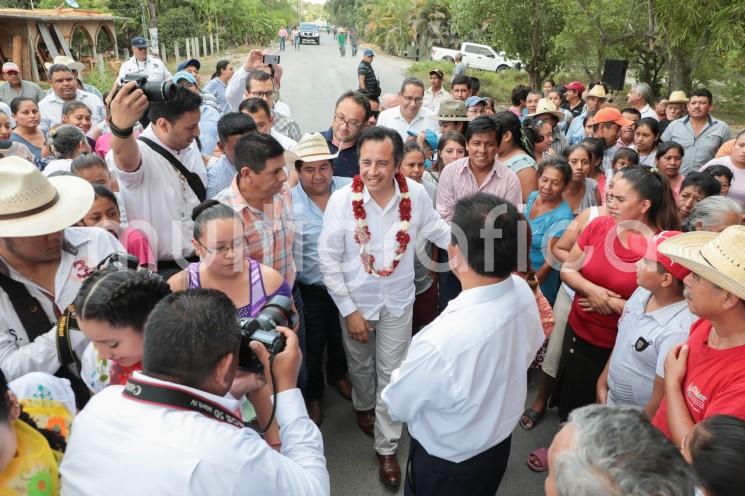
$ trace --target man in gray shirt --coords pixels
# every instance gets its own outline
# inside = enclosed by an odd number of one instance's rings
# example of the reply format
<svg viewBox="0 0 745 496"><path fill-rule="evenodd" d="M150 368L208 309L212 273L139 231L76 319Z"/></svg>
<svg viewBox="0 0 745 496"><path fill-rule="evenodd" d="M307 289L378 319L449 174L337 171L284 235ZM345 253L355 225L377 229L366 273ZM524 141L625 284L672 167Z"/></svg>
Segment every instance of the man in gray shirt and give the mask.
<svg viewBox="0 0 745 496"><path fill-rule="evenodd" d="M455 56L455 64L452 76L451 77L451 84L456 77L461 75L465 75L465 69L464 65L462 61L462 54L458 52Z"/></svg>
<svg viewBox="0 0 745 496"><path fill-rule="evenodd" d="M12 62L5 62L2 67L3 78L5 79L5 83L0 84L0 101L9 105L14 98L21 96L32 98L37 103L46 95L39 85L30 81L22 80L19 66Z"/></svg>
<svg viewBox="0 0 745 496"><path fill-rule="evenodd" d="M670 123L662 136L662 141L674 141L681 145L685 151L680 172L683 176L694 171L698 171L702 166L715 157L716 152L723 143L731 139L731 131L726 123L716 119L709 114L713 104L713 98L711 92L706 89L693 90L687 106L689 114Z"/></svg>

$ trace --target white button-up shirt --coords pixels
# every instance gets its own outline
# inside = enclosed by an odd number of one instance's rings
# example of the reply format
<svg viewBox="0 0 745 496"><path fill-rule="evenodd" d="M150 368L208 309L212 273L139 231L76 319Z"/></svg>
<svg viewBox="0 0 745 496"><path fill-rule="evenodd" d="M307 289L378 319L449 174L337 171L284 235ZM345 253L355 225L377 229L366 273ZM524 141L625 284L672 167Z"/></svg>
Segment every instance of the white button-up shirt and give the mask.
<svg viewBox="0 0 745 496"><path fill-rule="evenodd" d="M660 120L655 110L651 108L649 104L646 104L645 106L640 109L639 108L640 115L641 113L641 118L652 118L656 120Z"/></svg>
<svg viewBox="0 0 745 496"><path fill-rule="evenodd" d="M120 68L119 75L119 79L130 73L146 73L149 81L166 81L172 79L172 75L161 60L150 56L147 57L146 61L139 61L133 56L123 63Z"/></svg>
<svg viewBox="0 0 745 496"><path fill-rule="evenodd" d="M112 235L103 229L87 227L83 228L71 227L64 230L64 239L61 260L55 276L55 286L53 295L8 265L4 260L0 257L0 270L14 280L23 283L31 296L37 300L50 322L56 322L58 317L74 300L84 280L101 260L115 252L125 253L124 248ZM56 345L56 329L52 329L31 342L5 290L0 289L0 366L9 381L28 373L36 371L55 373L60 367ZM71 335L75 351L81 356L87 343L84 335L79 331L72 330Z"/></svg>
<svg viewBox="0 0 745 496"><path fill-rule="evenodd" d="M399 106L385 110L379 114L378 126L388 127L397 131L405 142L409 137L408 132L417 133L424 130L430 129L434 131L438 130L439 126L436 115L430 110L423 106L414 118L409 122L401 115Z"/></svg>
<svg viewBox="0 0 745 496"><path fill-rule="evenodd" d="M182 256L186 257L194 253L191 241L193 233L192 209L199 204L199 200L186 181L165 158L138 139L137 143L141 159L140 167L135 172L126 172L119 169L114 162L113 149L107 154L108 167L116 172L121 196L126 208L129 226L140 229L145 233L158 260L173 260ZM180 150L173 150L159 139L150 124L141 135L152 140L164 148L183 164L186 169L198 175L206 187L207 184L206 169L197 145L194 141L187 148Z"/></svg>
<svg viewBox="0 0 745 496"><path fill-rule="evenodd" d="M415 240L420 235L445 249L450 241L450 227L434 210L431 199L422 185L407 179L412 208L410 225L407 231L411 240L398 266L389 277L379 277L369 274L364 270L360 257L360 246L354 240L355 221L352 208L352 194L351 184L335 191L329 200L326 208L318 247L323 281L341 314L345 317L358 309L367 320L377 320L382 309L386 308L395 318L401 315L415 299L414 272ZM398 244L395 239L395 234L400 228L399 205L402 194L395 183L395 195L383 209L372 198L367 190L363 188L363 199L367 224L372 237L368 244L368 252L375 257L374 268L378 270L391 265Z"/></svg>
<svg viewBox="0 0 745 496"><path fill-rule="evenodd" d="M45 97L38 104L41 117L40 123L40 127L46 135L53 126L61 124L62 120L62 110L67 101L60 98L56 93L52 92ZM106 111L103 101L97 96L91 93L77 89L76 97L73 99L83 103L91 110L93 126L106 120Z"/></svg>
<svg viewBox="0 0 745 496"><path fill-rule="evenodd" d="M524 409L527 392L526 373L544 339L535 295L524 280L517 276L511 276L500 283L465 290L452 300L440 316L413 338L406 357L400 367L392 372L390 384L382 391L382 398L393 418L407 423L410 433L431 455L457 463L473 457L495 446L511 435Z"/></svg>
<svg viewBox="0 0 745 496"><path fill-rule="evenodd" d="M282 453L277 453L251 428L240 428L208 417L198 412L181 410L132 400L122 395L124 386L110 386L94 396L85 408L75 419L65 458L60 468L63 495L189 496L218 495L231 496L330 495L330 485L323 452L323 442L319 429L309 420L299 389L293 389L277 394L276 420L279 424ZM232 412L239 411L239 401L228 397L222 397L178 384L158 380L139 373L134 373L138 380L189 392Z"/></svg>
<svg viewBox="0 0 745 496"><path fill-rule="evenodd" d="M452 99L452 96L446 91L442 88L435 94L431 86L426 90L424 94L423 107L428 109L437 115L439 108L440 104L444 101Z"/></svg>

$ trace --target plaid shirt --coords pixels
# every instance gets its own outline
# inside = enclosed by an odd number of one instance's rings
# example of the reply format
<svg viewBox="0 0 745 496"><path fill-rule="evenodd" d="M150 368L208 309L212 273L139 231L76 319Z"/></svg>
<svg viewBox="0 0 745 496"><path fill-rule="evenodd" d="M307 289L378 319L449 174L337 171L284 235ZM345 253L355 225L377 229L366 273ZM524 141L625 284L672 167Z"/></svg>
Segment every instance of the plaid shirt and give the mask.
<svg viewBox="0 0 745 496"><path fill-rule="evenodd" d="M300 141L302 137L301 131L299 125L292 119L282 114L275 111L273 113L274 117L274 121L272 129L296 141Z"/></svg>
<svg viewBox="0 0 745 496"><path fill-rule="evenodd" d="M239 213L244 223L248 257L275 269L284 277L291 288L295 284L296 270L293 254L293 232L291 190L285 182L282 191L274 196L272 205L267 204L263 211L250 206L245 200L238 189L237 181L235 179L229 187L220 192L215 199L229 206ZM271 215L266 214L271 207Z"/></svg>

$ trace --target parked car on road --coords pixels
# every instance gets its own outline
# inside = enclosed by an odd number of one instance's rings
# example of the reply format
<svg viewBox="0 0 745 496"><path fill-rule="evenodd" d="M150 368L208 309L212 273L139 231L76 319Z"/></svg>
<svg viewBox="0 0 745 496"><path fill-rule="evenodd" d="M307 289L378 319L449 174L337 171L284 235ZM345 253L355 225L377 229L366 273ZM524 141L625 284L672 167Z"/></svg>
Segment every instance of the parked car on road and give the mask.
<svg viewBox="0 0 745 496"><path fill-rule="evenodd" d="M439 47L432 47L432 61L444 61L454 62L456 53L461 53L463 62L466 67L483 70L497 72L511 68L521 68L521 63L517 60L511 60L506 58L504 52L497 52L489 46L470 42L463 42L459 50Z"/></svg>
<svg viewBox="0 0 745 496"><path fill-rule="evenodd" d="M318 25L314 23L308 23L302 22L299 27L300 35L300 43L308 42L313 43L320 45L320 31Z"/></svg>

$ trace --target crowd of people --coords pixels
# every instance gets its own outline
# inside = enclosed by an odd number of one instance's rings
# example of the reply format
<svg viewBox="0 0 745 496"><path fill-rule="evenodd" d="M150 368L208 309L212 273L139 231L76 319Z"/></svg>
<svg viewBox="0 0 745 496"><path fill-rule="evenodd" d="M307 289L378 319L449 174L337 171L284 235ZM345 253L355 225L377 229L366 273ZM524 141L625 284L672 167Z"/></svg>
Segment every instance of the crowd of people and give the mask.
<svg viewBox="0 0 745 496"><path fill-rule="evenodd" d="M329 385L352 404L349 413L370 441L382 485L411 495L495 495L507 468L514 428L533 429L554 405L563 424L549 447L537 447L526 460L529 469L546 473L546 495L736 495L745 485L739 465L745 449L745 132L733 136L727 124L712 115L714 95L702 87L655 103L647 83L634 84L620 107L602 81L515 87L510 102L495 102L458 60L446 91L444 70L432 69L428 83L408 76L397 94L381 95L371 49L364 49L356 87L337 96L326 130L301 130L281 92L282 65L265 63L264 52L252 49L239 67L221 60L205 85L199 59L184 60L173 75L139 36L132 40L133 57L122 64L119 81L103 95L82 80L83 65L62 56L47 68L50 91L23 79L18 65L6 61L0 91L0 376L0 494L288 494L327 495L332 487L323 450L324 393ZM399 447L405 423L411 440L403 472ZM347 32L334 32L343 57ZM279 30L281 49L296 30ZM538 383L536 398L527 399L529 379Z"/></svg>

